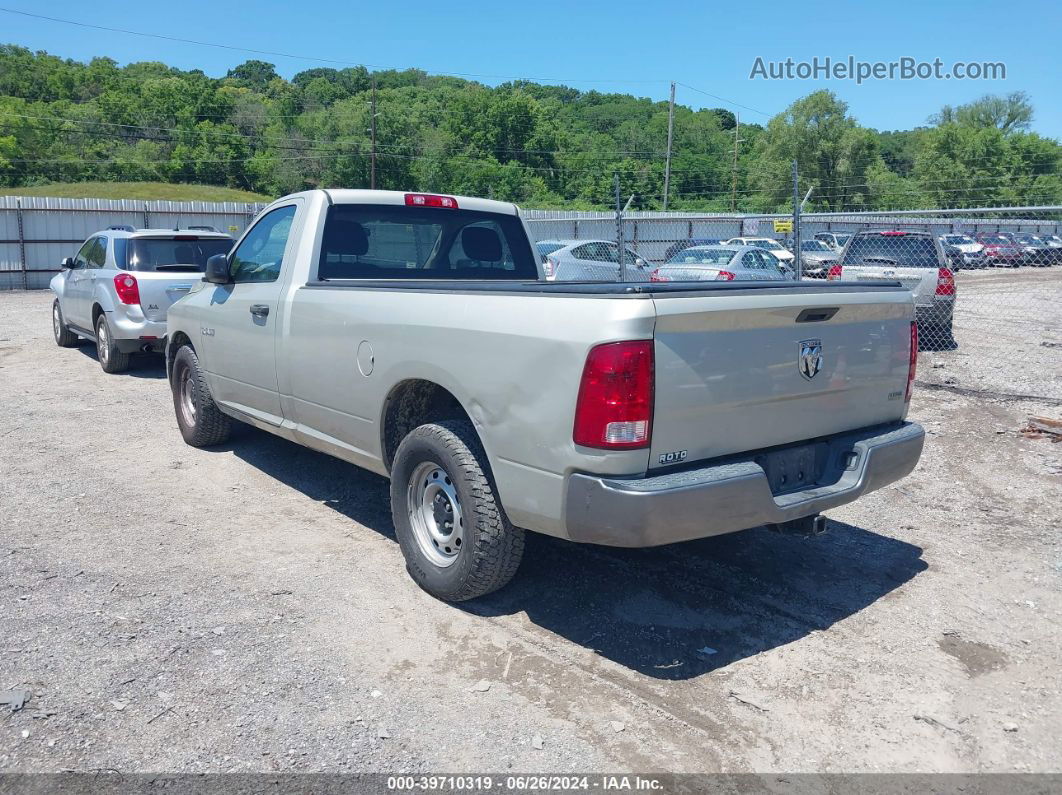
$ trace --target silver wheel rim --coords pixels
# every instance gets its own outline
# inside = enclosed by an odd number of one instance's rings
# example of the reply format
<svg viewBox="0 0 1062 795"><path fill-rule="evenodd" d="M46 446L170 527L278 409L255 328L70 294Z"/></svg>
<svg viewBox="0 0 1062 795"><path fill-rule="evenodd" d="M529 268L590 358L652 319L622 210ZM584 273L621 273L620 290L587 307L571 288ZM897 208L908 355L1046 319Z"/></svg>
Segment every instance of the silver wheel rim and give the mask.
<svg viewBox="0 0 1062 795"><path fill-rule="evenodd" d="M407 501L410 523L419 546L425 557L436 566L443 568L450 566L456 561L464 544L464 527L462 507L455 486L444 469L432 462L423 462L415 468L409 480Z"/></svg>
<svg viewBox="0 0 1062 795"><path fill-rule="evenodd" d="M109 342L106 323L102 318L97 327L97 344L99 356L102 362L107 362L109 355Z"/></svg>
<svg viewBox="0 0 1062 795"><path fill-rule="evenodd" d="M62 331L62 327L58 302L53 305L53 329L56 339L60 338Z"/></svg>
<svg viewBox="0 0 1062 795"><path fill-rule="evenodd" d="M195 426L197 412L195 402L195 386L191 368L186 368L181 379L179 389L179 401L180 407L185 424L191 427Z"/></svg>

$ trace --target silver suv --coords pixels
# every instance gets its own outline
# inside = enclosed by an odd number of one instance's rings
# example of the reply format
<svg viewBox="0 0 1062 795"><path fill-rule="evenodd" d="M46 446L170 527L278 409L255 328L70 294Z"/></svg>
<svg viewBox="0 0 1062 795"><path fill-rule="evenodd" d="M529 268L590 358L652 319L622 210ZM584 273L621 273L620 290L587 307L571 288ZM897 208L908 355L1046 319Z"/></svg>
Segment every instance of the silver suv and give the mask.
<svg viewBox="0 0 1062 795"><path fill-rule="evenodd" d="M229 253L233 241L229 235L207 228L178 230L140 229L124 226L109 228L90 237L75 256L63 259L61 272L50 281L50 288L56 295L52 311L53 327L56 343L62 347L75 347L82 336L96 341L100 365L108 373L122 372L129 367L131 355L137 352L163 352L166 333L166 314L171 304L187 293L200 277L210 256Z"/></svg>

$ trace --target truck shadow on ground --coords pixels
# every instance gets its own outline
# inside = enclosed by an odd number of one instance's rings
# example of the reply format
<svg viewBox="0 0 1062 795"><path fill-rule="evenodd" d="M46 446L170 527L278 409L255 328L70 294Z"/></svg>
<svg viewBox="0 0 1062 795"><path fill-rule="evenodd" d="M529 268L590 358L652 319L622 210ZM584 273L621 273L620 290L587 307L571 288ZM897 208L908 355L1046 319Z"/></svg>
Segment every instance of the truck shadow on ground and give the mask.
<svg viewBox="0 0 1062 795"><path fill-rule="evenodd" d="M812 538L785 536L760 529L652 549L625 549L588 546L528 533L524 562L512 583L501 591L454 607L476 616L493 617L523 613L537 626L643 675L670 680L689 679L825 629L881 599L926 569L921 548L856 526L830 520L828 533ZM369 529L395 540L386 479L330 457L249 428L226 445L239 458ZM396 549L395 576L406 576Z"/></svg>

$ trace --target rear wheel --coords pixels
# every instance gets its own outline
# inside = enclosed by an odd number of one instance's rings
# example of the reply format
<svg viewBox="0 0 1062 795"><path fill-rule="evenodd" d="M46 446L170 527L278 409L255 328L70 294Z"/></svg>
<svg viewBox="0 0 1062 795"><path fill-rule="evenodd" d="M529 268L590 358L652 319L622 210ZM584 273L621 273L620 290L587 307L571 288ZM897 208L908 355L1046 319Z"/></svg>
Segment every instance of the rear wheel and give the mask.
<svg viewBox="0 0 1062 795"><path fill-rule="evenodd" d="M190 345L185 345L175 355L171 377L171 388L178 426L186 443L194 447L201 447L219 444L227 440L231 434L232 420L218 408L211 395L196 353Z"/></svg>
<svg viewBox="0 0 1062 795"><path fill-rule="evenodd" d="M422 589L442 600L456 602L472 599L500 589L513 578L523 555L525 531L510 524L498 500L484 450L470 422L463 420L448 420L416 427L399 445L392 468L390 489L393 521L410 576Z"/></svg>
<svg viewBox="0 0 1062 795"><path fill-rule="evenodd" d="M79 340L79 336L68 329L63 318L59 300L57 299L53 302L52 317L54 338L58 346L66 348L77 347Z"/></svg>
<svg viewBox="0 0 1062 795"><path fill-rule="evenodd" d="M119 350L111 333L108 325L105 313L101 313L97 319L96 325L97 354L102 369L108 373L120 373L126 371L130 366L131 354L125 353Z"/></svg>

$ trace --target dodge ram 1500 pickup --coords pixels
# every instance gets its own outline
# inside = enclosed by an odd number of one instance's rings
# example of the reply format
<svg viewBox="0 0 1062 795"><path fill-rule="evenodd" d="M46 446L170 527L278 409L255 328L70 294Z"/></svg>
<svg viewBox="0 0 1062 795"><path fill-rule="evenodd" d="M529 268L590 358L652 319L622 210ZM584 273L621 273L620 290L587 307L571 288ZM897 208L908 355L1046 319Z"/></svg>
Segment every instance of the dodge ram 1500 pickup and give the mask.
<svg viewBox="0 0 1062 795"><path fill-rule="evenodd" d="M660 545L766 525L800 533L823 529L822 512L904 477L915 467L923 447L923 429L906 419L918 348L911 293L895 282L738 282L584 283L546 281L518 207L484 199L386 191L316 190L283 197L266 208L229 253L209 259L205 277L168 311L167 365L179 429L190 446L224 442L233 418L390 478L390 501L396 533L411 577L431 595L453 601L474 598L506 585L519 565L528 529L579 542L634 547Z"/></svg>

